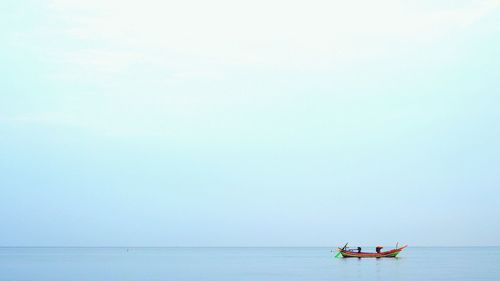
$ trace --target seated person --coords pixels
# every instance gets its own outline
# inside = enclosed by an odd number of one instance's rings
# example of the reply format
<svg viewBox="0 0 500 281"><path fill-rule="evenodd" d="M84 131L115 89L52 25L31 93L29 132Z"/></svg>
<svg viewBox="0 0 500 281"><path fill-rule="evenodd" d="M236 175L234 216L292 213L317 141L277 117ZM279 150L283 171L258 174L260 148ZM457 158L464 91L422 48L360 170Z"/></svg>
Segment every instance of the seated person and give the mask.
<svg viewBox="0 0 500 281"><path fill-rule="evenodd" d="M376 252L379 253L380 253L382 248L384 247L381 246L376 246Z"/></svg>

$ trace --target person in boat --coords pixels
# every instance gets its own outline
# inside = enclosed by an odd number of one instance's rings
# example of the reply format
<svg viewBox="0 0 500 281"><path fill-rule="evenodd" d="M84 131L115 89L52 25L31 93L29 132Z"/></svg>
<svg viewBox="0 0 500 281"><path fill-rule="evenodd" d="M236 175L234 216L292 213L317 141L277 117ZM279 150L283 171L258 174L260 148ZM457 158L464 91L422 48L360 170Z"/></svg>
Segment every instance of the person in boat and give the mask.
<svg viewBox="0 0 500 281"><path fill-rule="evenodd" d="M357 247L357 252L360 253L361 253L361 247Z"/></svg>
<svg viewBox="0 0 500 281"><path fill-rule="evenodd" d="M376 252L379 253L380 253L383 247L381 246L376 246Z"/></svg>

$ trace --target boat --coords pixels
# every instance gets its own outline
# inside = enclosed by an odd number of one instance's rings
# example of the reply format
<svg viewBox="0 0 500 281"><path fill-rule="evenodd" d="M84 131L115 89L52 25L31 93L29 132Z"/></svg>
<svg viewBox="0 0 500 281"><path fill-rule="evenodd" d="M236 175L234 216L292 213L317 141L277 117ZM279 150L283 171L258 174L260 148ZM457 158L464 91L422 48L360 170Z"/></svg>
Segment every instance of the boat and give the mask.
<svg viewBox="0 0 500 281"><path fill-rule="evenodd" d="M362 252L352 248L347 248L347 244L342 248L338 248L338 254L335 256L338 257L340 253L341 256L345 258L395 258L401 251L405 249L408 245L405 245L401 247L397 247L391 250L386 251L372 252ZM382 248L381 246L380 249Z"/></svg>

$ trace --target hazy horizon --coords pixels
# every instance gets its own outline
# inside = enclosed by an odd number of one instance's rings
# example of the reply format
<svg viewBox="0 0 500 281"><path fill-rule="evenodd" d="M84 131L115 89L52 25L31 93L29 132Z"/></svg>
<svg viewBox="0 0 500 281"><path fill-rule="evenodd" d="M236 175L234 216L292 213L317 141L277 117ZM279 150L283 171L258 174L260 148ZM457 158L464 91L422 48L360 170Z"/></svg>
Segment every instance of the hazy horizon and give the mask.
<svg viewBox="0 0 500 281"><path fill-rule="evenodd" d="M344 246L340 244L339 245L325 246L0 246L0 248L90 248L88 249L97 248L101 248L106 249L106 248L129 249L147 249L164 248L168 249L173 248L201 248L199 249L208 248L323 248L335 250L338 247ZM489 248L487 247L495 248L499 248L500 245L479 245L475 246L459 245L439 246L441 245L408 245L408 247L415 248ZM350 245L347 247L356 247L354 246L366 247L368 251L376 246L372 245ZM382 245L389 249L394 247L397 245Z"/></svg>

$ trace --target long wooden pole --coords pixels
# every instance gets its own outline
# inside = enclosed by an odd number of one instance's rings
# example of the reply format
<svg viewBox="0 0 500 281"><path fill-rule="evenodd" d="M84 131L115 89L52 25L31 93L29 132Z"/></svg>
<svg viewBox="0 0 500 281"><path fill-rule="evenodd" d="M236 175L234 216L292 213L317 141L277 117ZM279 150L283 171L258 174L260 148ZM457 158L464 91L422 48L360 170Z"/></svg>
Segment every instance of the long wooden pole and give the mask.
<svg viewBox="0 0 500 281"><path fill-rule="evenodd" d="M339 258L338 257L341 253L340 249L335 257L335 258ZM345 249L347 247L348 243L349 242L347 242L342 249Z"/></svg>

